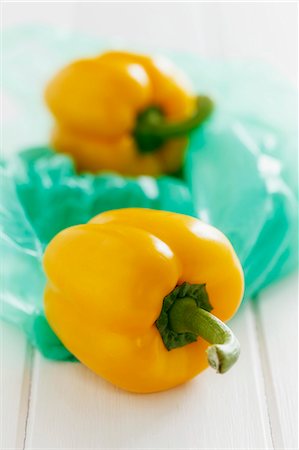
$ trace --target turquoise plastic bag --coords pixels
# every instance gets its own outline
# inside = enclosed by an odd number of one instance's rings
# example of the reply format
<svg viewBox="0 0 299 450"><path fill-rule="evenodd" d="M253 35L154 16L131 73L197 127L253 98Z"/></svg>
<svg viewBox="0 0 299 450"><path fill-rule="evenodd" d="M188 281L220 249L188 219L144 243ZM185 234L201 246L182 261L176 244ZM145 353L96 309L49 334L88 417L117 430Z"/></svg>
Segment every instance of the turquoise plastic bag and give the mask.
<svg viewBox="0 0 299 450"><path fill-rule="evenodd" d="M127 207L141 207L166 210L194 215L193 205L189 189L182 181L169 177L157 179L144 176L134 179L111 174L96 176L89 174L77 175L72 160L66 156L60 155L47 148L36 148L21 153L4 164L1 180L1 214L2 236L0 243L0 251L5 259L3 287L1 291L1 316L23 329L32 343L40 349L45 356L55 359L72 359L71 355L61 344L48 325L43 312L43 292L45 284L45 278L42 267L42 257L45 246L60 230L73 225L84 223L102 211Z"/></svg>
<svg viewBox="0 0 299 450"><path fill-rule="evenodd" d="M50 119L42 101L42 91L48 77L64 64L74 58L99 53L109 45L95 39L63 32L31 28L8 32L4 38L4 68L3 81L8 104L12 112L11 119L6 120L4 138L4 157L1 180L1 254L5 261L3 287L1 291L1 314L3 318L23 329L32 343L48 357L55 359L70 360L74 359L51 330L44 316L42 299L45 280L41 262L44 248L52 237L63 228L88 221L92 217L104 210L134 206L174 211L195 216L211 223L223 231L233 243L243 266L246 280L246 297L254 295L267 285L288 273L297 266L297 188L296 155L297 149L296 96L291 88L271 70L258 64L231 63L202 60L192 55L164 53L186 72L198 92L211 95L215 101L216 109L212 119L193 135L188 151L182 179L163 177L156 179L149 177L127 178L114 174L76 174L71 159L44 147L49 135ZM25 146L37 146L31 149L20 152ZM29 59L38 63L27 65ZM141 49L153 53L152 49Z"/></svg>

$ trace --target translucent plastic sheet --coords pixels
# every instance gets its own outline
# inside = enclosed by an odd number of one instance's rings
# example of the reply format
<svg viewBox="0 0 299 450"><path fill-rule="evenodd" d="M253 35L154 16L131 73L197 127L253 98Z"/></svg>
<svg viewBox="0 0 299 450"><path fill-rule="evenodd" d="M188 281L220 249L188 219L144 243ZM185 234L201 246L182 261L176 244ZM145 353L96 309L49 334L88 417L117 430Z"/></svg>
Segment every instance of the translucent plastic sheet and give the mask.
<svg viewBox="0 0 299 450"><path fill-rule="evenodd" d="M11 31L4 36L3 43L4 93L8 114L3 135L4 151L1 179L1 256L4 262L4 282L1 291L1 316L24 330L31 342L47 356L54 359L73 359L49 327L43 313L42 299L45 281L41 261L44 247L58 231L73 224L83 223L103 210L134 206L169 210L197 216L221 229L231 240L243 265L246 281L245 297L252 296L269 283L280 278L297 266L297 160L296 94L273 70L257 64L207 61L194 56L163 52L189 75L197 92L211 95L217 105L213 117L205 126L193 135L187 155L182 180L166 177L155 179L149 177L125 178L115 174L93 175L89 174L77 175L69 158L55 153L46 146L51 121L42 102L42 91L47 79L62 65L76 57L91 55L112 46L94 39L57 31L32 28ZM36 148L20 151L28 146ZM153 53L151 49L140 50Z"/></svg>

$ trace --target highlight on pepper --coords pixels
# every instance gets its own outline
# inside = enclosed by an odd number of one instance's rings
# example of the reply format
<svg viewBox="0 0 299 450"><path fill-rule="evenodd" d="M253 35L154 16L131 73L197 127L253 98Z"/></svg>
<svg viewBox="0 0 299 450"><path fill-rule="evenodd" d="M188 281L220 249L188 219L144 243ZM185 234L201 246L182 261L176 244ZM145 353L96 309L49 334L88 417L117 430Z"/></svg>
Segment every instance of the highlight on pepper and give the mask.
<svg viewBox="0 0 299 450"><path fill-rule="evenodd" d="M45 99L55 121L51 139L51 143L54 149L72 156L79 171L114 171L128 175L147 175L156 176L166 173L177 173L182 166L190 134L208 118L213 108L212 101L207 97L194 94L178 70L168 62L142 55L117 51L110 51L94 58L77 60L65 67L50 80L45 91Z"/></svg>
<svg viewBox="0 0 299 450"><path fill-rule="evenodd" d="M94 372L122 389L138 393L150 393L169 389L190 380L209 365L220 373L226 372L238 359L240 348L237 338L224 322L230 319L239 307L242 298L244 285L242 268L231 244L219 230L192 217L175 213L138 208L130 208L105 212L93 218L89 223L68 228L56 235L45 250L44 267L48 279L44 297L45 314L50 325L69 351Z"/></svg>

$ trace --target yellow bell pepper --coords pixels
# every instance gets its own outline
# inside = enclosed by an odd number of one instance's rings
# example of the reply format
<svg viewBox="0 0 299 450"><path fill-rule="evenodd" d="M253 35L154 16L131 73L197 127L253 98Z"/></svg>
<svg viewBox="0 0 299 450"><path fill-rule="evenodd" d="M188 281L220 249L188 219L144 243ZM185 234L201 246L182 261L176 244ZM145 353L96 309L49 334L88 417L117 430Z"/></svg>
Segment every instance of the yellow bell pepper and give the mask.
<svg viewBox="0 0 299 450"><path fill-rule="evenodd" d="M186 83L172 66L160 60L141 55L122 52L107 52L97 57L75 61L61 70L49 83L45 92L46 102L55 119L55 124L51 140L52 147L60 152L72 155L78 169L95 172L109 170L131 175L144 174L156 176L165 173L176 173L181 167L190 132L208 117L212 109L212 102L206 97L195 97Z"/></svg>
<svg viewBox="0 0 299 450"><path fill-rule="evenodd" d="M229 328L222 322L231 318L239 306L243 292L243 273L237 257L230 243L222 233L211 226L191 217L169 212L133 208L105 212L92 219L88 224L75 226L61 231L48 245L44 257L44 267L48 279L44 300L46 317L55 332L69 351L93 371L112 383L126 390L141 393L148 393L169 389L190 379L206 368L209 364L221 373L229 369L239 356L239 344Z"/></svg>

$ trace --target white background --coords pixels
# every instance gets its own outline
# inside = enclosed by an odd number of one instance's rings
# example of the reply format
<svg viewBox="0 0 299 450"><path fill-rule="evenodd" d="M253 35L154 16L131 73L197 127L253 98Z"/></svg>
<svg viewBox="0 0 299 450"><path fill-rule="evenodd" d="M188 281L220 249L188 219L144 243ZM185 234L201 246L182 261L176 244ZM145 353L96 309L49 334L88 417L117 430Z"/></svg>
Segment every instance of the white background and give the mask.
<svg viewBox="0 0 299 450"><path fill-rule="evenodd" d="M130 41L176 49L194 51L203 56L224 57L235 57L259 59L267 62L278 68L295 83L297 79L297 23L298 19L297 6L295 2L185 2L89 2L4 2L3 11L3 27L19 24L32 23L60 25L66 28L80 30L103 37L117 37Z"/></svg>
<svg viewBox="0 0 299 450"><path fill-rule="evenodd" d="M226 376L220 377L208 370L191 383L169 392L147 396L138 396L125 393L109 385L78 364L54 363L45 360L26 343L22 335L7 325L2 327L2 408L2 448L43 449L91 448L96 449L144 448L257 449L297 449L297 374L296 370L297 340L297 279L293 276L272 287L262 294L257 302L248 301L230 324L241 341L242 355L239 364ZM293 85L297 83L297 7L295 3L213 3L152 3L138 2L102 3L4 2L2 8L4 28L21 24L50 24L83 31L106 38L124 39L128 42L192 51L207 57L252 59L265 61L284 74Z"/></svg>

